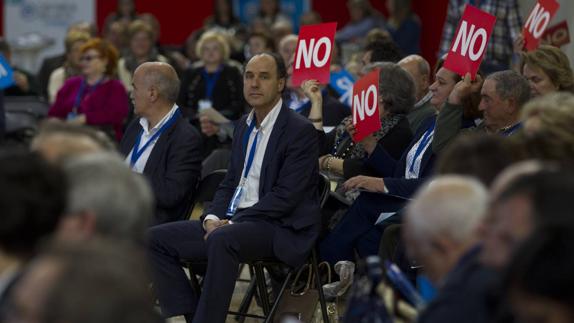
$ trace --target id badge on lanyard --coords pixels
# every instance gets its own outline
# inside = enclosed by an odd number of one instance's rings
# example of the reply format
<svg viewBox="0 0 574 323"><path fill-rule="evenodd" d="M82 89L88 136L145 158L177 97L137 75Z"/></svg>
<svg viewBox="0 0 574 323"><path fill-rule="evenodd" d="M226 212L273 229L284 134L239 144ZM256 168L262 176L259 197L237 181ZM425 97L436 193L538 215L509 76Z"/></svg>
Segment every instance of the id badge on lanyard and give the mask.
<svg viewBox="0 0 574 323"><path fill-rule="evenodd" d="M256 150L257 143L259 132L257 130L252 144L249 150L249 154L247 157L247 163L240 181L236 188L229 205L226 214L227 217L233 217L236 212L244 192L245 185L247 181L247 177L253 162ZM247 131L246 136L247 140L243 140L248 143L248 139L255 126L255 120L253 120Z"/></svg>

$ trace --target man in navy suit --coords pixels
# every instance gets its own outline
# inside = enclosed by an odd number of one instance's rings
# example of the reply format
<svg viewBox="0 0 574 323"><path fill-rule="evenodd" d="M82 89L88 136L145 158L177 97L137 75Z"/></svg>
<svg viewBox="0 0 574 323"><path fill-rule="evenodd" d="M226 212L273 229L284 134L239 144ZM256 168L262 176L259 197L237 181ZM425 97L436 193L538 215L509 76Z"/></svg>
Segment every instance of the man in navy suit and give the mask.
<svg viewBox="0 0 574 323"><path fill-rule="evenodd" d="M253 109L250 114L240 119L234 133L230 165L226 176L216 193L212 204L200 221L185 221L166 224L152 228L149 233L149 247L152 263L155 288L164 317L184 315L187 322L224 323L232 295L240 263L263 258L276 258L293 267L303 264L319 233L319 210L317 189L318 169L318 139L310 122L284 105L281 99L281 94L285 86L286 68L279 55L266 53L255 56L247 63L244 74L244 96ZM207 261L207 272L205 276L201 295L192 289L181 266L180 259L195 261Z"/></svg>
<svg viewBox="0 0 574 323"><path fill-rule="evenodd" d="M133 120L128 127L120 144L121 153L126 157L126 161L134 171L142 174L149 179L156 201L155 224L163 223L183 219L187 217L185 213L191 202L191 198L200 176L202 155L201 150L201 138L199 134L182 116L180 109L175 103L179 91L180 81L174 69L168 64L157 62L143 63L134 71L132 98L134 102L135 113L141 117Z"/></svg>

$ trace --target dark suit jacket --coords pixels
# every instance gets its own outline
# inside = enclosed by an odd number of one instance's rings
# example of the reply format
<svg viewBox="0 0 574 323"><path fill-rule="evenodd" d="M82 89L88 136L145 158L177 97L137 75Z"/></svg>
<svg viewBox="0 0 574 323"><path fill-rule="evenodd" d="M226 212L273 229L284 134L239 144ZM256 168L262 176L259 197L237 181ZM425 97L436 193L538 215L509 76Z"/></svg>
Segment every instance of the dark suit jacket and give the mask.
<svg viewBox="0 0 574 323"><path fill-rule="evenodd" d="M478 256L480 249L477 247L470 250L461 258L456 266L447 276L435 299L431 301L424 311L420 313L419 317L417 322L423 323L448 322L461 322L480 323L493 322L493 314L488 302L488 297L496 280L496 274L492 271L487 269L479 263Z"/></svg>
<svg viewBox="0 0 574 323"><path fill-rule="evenodd" d="M156 201L155 224L184 219L186 215L185 213L191 202L191 198L194 192L200 177L201 167L201 138L198 132L189 124L187 120L180 116L176 123L166 130L160 137L153 148L145 167L143 174L149 179ZM140 118L136 118L129 124L120 144L120 151L125 156L129 155L141 130Z"/></svg>
<svg viewBox="0 0 574 323"><path fill-rule="evenodd" d="M421 184L425 181L425 178L430 176L433 170L435 159L435 155L432 149L432 145L424 152L421 163L419 178L415 179L405 179L405 170L407 166L407 154L420 139L424 133L431 125L435 120L436 116L432 116L424 121L411 142L409 146L398 161L392 158L393 157L378 144L371 155L364 162L378 173L378 176L384 178L386 188L388 189L390 194L396 195L407 198L410 198Z"/></svg>
<svg viewBox="0 0 574 323"><path fill-rule="evenodd" d="M231 220L236 221L267 221L275 224L276 231L273 244L276 257L287 264L295 267L303 263L315 242L319 232L320 222L320 213L317 190L318 170L318 145L315 130L310 122L305 118L283 105L275 123L266 149L261 170L259 189L259 201L254 205L237 213ZM230 165L225 178L216 193L212 205L204 214L213 214L223 219L232 196L240 180L247 148L242 140L248 127L245 116L240 119L235 129Z"/></svg>

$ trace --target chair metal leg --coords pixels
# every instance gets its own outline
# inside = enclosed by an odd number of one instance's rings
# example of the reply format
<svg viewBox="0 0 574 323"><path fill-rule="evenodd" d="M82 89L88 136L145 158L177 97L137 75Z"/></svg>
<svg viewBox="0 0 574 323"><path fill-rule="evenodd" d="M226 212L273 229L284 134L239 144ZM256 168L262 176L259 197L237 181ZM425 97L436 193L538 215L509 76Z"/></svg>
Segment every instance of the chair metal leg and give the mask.
<svg viewBox="0 0 574 323"><path fill-rule="evenodd" d="M264 316L268 316L270 311L269 297L267 289L263 267L262 263L254 263L255 278L262 307L264 314Z"/></svg>
<svg viewBox="0 0 574 323"><path fill-rule="evenodd" d="M276 311L279 305L284 292L290 282L293 271L289 270L284 282L281 287L279 293L274 301L273 306L269 314L266 318L264 322L264 323L268 323L273 322L273 319Z"/></svg>
<svg viewBox="0 0 574 323"><path fill-rule="evenodd" d="M256 282L253 278L250 282L245 295L242 301L238 310L238 312L242 314L246 314L252 301L256 291ZM236 319L237 322L242 323L245 321L245 316L241 315L236 315L235 319Z"/></svg>
<svg viewBox="0 0 574 323"><path fill-rule="evenodd" d="M312 249L311 262L312 268L315 274L316 287L318 291L319 297L319 299L323 320L324 323L330 323L329 318L327 310L326 302L324 294L322 289L321 280L319 274L318 267L317 256L315 248Z"/></svg>
<svg viewBox="0 0 574 323"><path fill-rule="evenodd" d="M190 282L192 286L192 287L199 295L201 292L201 287L196 275L195 274L194 272L191 264L187 264L187 268L189 272L190 278Z"/></svg>

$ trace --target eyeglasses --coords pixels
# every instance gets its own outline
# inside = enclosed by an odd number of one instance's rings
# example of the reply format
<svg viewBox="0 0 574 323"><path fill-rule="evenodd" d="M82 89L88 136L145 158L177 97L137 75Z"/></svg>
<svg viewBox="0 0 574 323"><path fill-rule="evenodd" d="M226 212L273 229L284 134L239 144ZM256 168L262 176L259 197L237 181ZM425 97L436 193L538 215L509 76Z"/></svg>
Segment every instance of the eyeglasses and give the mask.
<svg viewBox="0 0 574 323"><path fill-rule="evenodd" d="M98 55L83 55L82 57L81 55L80 61L83 62L89 62L93 60L93 59L97 59L101 57Z"/></svg>

